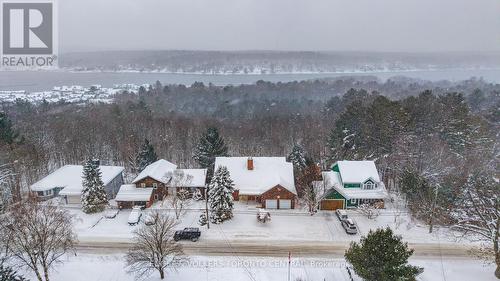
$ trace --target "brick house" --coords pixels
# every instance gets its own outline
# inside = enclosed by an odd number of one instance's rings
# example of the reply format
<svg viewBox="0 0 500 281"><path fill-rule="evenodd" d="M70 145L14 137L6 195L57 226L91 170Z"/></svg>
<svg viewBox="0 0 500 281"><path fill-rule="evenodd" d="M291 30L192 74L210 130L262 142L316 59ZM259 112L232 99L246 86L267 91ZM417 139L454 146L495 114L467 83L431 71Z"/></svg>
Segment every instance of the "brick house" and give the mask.
<svg viewBox="0 0 500 281"><path fill-rule="evenodd" d="M261 205L259 207L270 209L294 209L296 204L297 194L294 182L293 167L291 163L287 162L285 157L217 157L215 163L215 168L226 166L233 181L235 190L233 196L235 200L245 202L254 202Z"/></svg>

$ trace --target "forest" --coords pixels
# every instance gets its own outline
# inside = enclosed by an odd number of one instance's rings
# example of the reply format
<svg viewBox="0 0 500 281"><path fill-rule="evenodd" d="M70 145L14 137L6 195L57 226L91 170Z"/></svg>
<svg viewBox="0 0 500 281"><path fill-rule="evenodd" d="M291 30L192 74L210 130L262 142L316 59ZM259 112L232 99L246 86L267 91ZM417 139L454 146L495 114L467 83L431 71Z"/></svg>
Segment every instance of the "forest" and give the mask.
<svg viewBox="0 0 500 281"><path fill-rule="evenodd" d="M260 81L252 85L226 86L205 85L198 82L191 85L163 85L158 81L148 88L142 88L136 93L125 92L115 97L114 104L73 104L64 102L33 104L20 100L12 104L3 104L0 119L0 136L3 202L18 201L30 185L48 173L65 164L81 164L90 158L99 158L102 164L123 165L129 174L133 173L134 160L145 138L150 141L159 157L176 163L183 167L197 167L193 152L202 134L210 127L218 128L228 147L230 156L287 156L295 145L301 145L309 157L324 170L336 160L375 159L388 187L406 197L410 208L427 197L429 204L436 204L435 200L444 200L447 206L468 179L466 171L473 167L492 173L498 171L498 147L500 86L476 79L459 82L429 82L399 77L382 82L370 77L359 78L345 77L335 79L280 83ZM417 216L428 219L429 212L415 206ZM439 198L434 195L436 186L441 186ZM432 207L432 217L439 211ZM451 218L443 218L443 224Z"/></svg>

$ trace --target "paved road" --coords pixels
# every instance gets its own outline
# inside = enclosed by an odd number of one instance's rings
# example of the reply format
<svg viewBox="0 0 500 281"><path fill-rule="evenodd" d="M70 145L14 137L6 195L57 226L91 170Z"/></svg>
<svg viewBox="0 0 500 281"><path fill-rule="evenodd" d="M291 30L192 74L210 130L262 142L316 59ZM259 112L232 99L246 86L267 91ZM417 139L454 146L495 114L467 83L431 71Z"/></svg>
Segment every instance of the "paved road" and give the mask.
<svg viewBox="0 0 500 281"><path fill-rule="evenodd" d="M287 256L290 251L294 256L309 257L342 257L349 244L348 242L326 242L304 241L254 241L250 240L232 241L228 242L224 240L201 240L197 242L184 241L182 242L185 252L190 255L205 255L214 256L218 255L239 256L265 256L276 257ZM470 248L459 244L416 243L410 245L415 250L415 257L468 257ZM130 241L125 239L109 241L84 239L78 243L77 248L78 252L105 253L125 253L130 246Z"/></svg>

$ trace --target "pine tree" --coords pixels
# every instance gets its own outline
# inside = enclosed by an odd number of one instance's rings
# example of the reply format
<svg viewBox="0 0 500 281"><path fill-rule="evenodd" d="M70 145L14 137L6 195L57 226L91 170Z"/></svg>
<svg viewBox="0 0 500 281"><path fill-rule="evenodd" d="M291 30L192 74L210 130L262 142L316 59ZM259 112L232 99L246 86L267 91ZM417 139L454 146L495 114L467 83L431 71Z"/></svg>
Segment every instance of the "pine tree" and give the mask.
<svg viewBox="0 0 500 281"><path fill-rule="evenodd" d="M292 151L289 155L288 157L288 161L292 163L295 170L298 171L302 171L306 166L306 160L305 151L301 145L297 144L295 144L292 149Z"/></svg>
<svg viewBox="0 0 500 281"><path fill-rule="evenodd" d="M362 237L360 243L352 242L349 249L345 252L345 258L353 267L357 275L367 281L392 281L396 280L403 281L413 281L417 275L423 272L423 268L416 267L408 264L408 258L414 253L413 249L408 249L407 243L402 242L401 236L394 235L390 228L382 229L381 228L374 231L370 230L366 237Z"/></svg>
<svg viewBox="0 0 500 281"><path fill-rule="evenodd" d="M195 149L193 158L197 161L200 166L207 169L207 178L208 182L212 178L214 167L216 157L228 156L228 149L223 139L220 135L218 129L211 127L207 131L200 139L199 143Z"/></svg>
<svg viewBox="0 0 500 281"><path fill-rule="evenodd" d="M10 146L11 146L17 142L18 142L22 141L19 139L19 134L13 127L12 122L4 112L0 112L0 144L4 143Z"/></svg>
<svg viewBox="0 0 500 281"><path fill-rule="evenodd" d="M0 265L0 281L26 281L28 280L21 276L16 272L16 271L9 267L4 265Z"/></svg>
<svg viewBox="0 0 500 281"><path fill-rule="evenodd" d="M226 167L219 167L215 173L209 185L208 196L208 202L210 210L210 221L216 224L222 223L224 221L232 218L233 216L232 209L233 211L233 198L232 194L234 190L234 185L232 180L231 180L229 172Z"/></svg>
<svg viewBox="0 0 500 281"><path fill-rule="evenodd" d="M153 163L158 160L157 154L155 153L154 148L150 143L148 139L145 139L136 158L136 164L138 171L139 172L143 171L147 166Z"/></svg>
<svg viewBox="0 0 500 281"><path fill-rule="evenodd" d="M102 179L100 170L96 160L89 159L85 164L83 170L83 188L81 198L82 210L86 213L93 213L103 211L108 202L107 201L107 196Z"/></svg>

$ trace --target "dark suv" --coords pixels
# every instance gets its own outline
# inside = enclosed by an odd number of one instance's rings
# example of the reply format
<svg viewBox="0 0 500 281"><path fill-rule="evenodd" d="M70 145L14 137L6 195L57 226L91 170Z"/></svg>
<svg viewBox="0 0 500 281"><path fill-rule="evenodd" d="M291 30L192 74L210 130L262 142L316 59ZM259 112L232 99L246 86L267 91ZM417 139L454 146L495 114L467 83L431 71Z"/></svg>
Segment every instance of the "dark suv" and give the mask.
<svg viewBox="0 0 500 281"><path fill-rule="evenodd" d="M190 240L194 242L196 242L199 238L201 235L199 228L184 228L184 230L180 230L175 232L174 236L174 240L176 241L183 240Z"/></svg>

